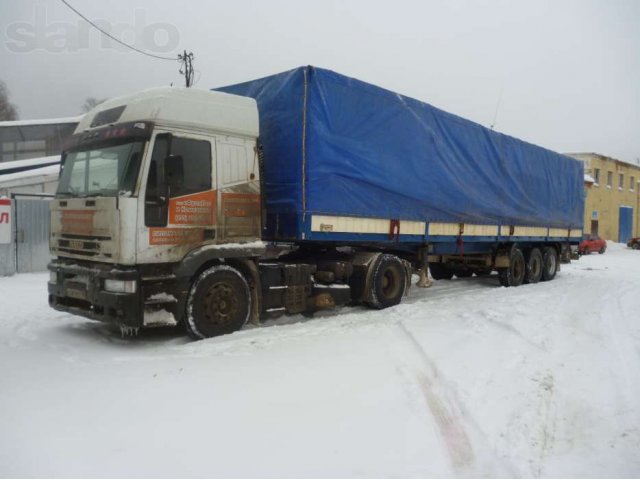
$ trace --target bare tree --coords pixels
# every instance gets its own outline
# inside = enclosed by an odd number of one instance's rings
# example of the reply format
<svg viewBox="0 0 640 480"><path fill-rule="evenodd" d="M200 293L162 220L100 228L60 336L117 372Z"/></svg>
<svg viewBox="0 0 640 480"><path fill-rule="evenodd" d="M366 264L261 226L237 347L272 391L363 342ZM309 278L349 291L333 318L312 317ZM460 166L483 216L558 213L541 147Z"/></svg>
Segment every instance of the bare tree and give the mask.
<svg viewBox="0 0 640 480"><path fill-rule="evenodd" d="M18 114L17 107L9 101L9 91L4 82L0 80L0 121L18 120Z"/></svg>
<svg viewBox="0 0 640 480"><path fill-rule="evenodd" d="M84 103L82 106L82 113L86 113L93 109L93 108L107 100L108 99L98 99L94 97L90 97L86 98Z"/></svg>

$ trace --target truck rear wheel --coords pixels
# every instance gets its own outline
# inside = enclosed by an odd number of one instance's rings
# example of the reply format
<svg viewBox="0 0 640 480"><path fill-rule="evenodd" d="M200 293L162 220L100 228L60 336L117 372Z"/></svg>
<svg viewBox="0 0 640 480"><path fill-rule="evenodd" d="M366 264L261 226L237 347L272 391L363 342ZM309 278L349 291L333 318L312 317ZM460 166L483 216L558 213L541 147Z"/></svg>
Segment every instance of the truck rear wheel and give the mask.
<svg viewBox="0 0 640 480"><path fill-rule="evenodd" d="M541 279L544 281L548 281L553 280L556 275L557 271L558 263L558 257L556 249L552 247L545 247L543 251L543 262L542 275Z"/></svg>
<svg viewBox="0 0 640 480"><path fill-rule="evenodd" d="M251 295L249 286L246 280L240 272L234 268L227 265L217 265L207 269L199 275L191 287L187 303L186 319L185 326L188 333L192 338L201 339L231 333L243 327L249 319L251 310Z"/></svg>
<svg viewBox="0 0 640 480"><path fill-rule="evenodd" d="M381 309L393 306L399 304L405 292L407 284L407 277L403 263L399 258L393 255L381 255L374 267L367 304L374 308Z"/></svg>
<svg viewBox="0 0 640 480"><path fill-rule="evenodd" d="M445 264L441 263L429 263L429 270L431 275L433 279L438 280L444 279L449 280L453 277L453 271L448 268Z"/></svg>
<svg viewBox="0 0 640 480"><path fill-rule="evenodd" d="M522 252L519 248L513 247L509 256L509 267L505 268L499 268L498 270L500 285L507 287L516 287L521 285L524 280L526 272L526 268L524 256Z"/></svg>
<svg viewBox="0 0 640 480"><path fill-rule="evenodd" d="M538 283L542 276L542 271L543 261L542 254L538 248L534 248L530 250L527 256L526 271L524 282L527 283Z"/></svg>

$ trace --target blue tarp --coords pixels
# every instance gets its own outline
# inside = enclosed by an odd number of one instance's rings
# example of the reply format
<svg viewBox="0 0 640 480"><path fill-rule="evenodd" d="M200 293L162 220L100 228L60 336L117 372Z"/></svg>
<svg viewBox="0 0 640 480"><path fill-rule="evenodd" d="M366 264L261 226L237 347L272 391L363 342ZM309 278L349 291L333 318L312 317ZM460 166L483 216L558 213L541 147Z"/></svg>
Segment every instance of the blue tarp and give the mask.
<svg viewBox="0 0 640 480"><path fill-rule="evenodd" d="M293 230L302 228L302 218L312 214L323 214L439 222L583 228L583 167L581 162L492 130L414 99L327 70L308 66L248 82L216 89L221 91L256 98L260 114L260 140L264 147L264 189L268 223L287 218L298 218ZM301 238L299 232L289 231L290 236Z"/></svg>

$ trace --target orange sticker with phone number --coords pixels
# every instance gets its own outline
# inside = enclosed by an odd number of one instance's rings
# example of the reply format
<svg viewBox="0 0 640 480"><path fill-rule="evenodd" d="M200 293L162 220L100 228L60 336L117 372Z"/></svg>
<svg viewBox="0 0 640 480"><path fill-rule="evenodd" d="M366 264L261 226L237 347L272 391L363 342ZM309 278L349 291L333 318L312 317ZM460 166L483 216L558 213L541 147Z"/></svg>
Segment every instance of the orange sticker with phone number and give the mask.
<svg viewBox="0 0 640 480"><path fill-rule="evenodd" d="M206 226L215 224L217 203L215 190L206 191L169 199L169 223L175 225L201 225Z"/></svg>

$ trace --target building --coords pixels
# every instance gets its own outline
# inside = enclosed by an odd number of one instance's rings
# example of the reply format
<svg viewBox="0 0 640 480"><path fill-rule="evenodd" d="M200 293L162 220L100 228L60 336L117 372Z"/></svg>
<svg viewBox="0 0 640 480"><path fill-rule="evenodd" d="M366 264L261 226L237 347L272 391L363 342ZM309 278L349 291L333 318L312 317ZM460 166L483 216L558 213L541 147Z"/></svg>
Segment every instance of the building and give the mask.
<svg viewBox="0 0 640 480"><path fill-rule="evenodd" d="M584 226L584 232L598 235L605 239L625 243L632 237L640 236L640 166L632 164L594 153L571 153L567 155L584 162L586 190Z"/></svg>
<svg viewBox="0 0 640 480"><path fill-rule="evenodd" d="M57 177L59 172L60 156L65 140L73 134L82 116L42 120L25 120L0 122L0 196L9 196L13 193L40 194L53 194L57 187Z"/></svg>
<svg viewBox="0 0 640 480"><path fill-rule="evenodd" d="M31 120L0 122L0 198L4 207L3 216L0 222L0 276L20 272L43 271L49 261L48 242L48 218L49 206L48 201L57 188L61 152L66 139L74 133L81 117L44 120Z"/></svg>
<svg viewBox="0 0 640 480"><path fill-rule="evenodd" d="M52 156L39 159L33 159L22 161L8 162L4 164L0 163L0 197L9 197L13 194L54 194L57 188L59 171L60 171L60 156ZM28 163L30 168L26 169L22 165L18 166L14 164Z"/></svg>
<svg viewBox="0 0 640 480"><path fill-rule="evenodd" d="M0 122L0 163L59 155L62 151L64 140L72 135L82 116L77 117L41 120L25 120Z"/></svg>

